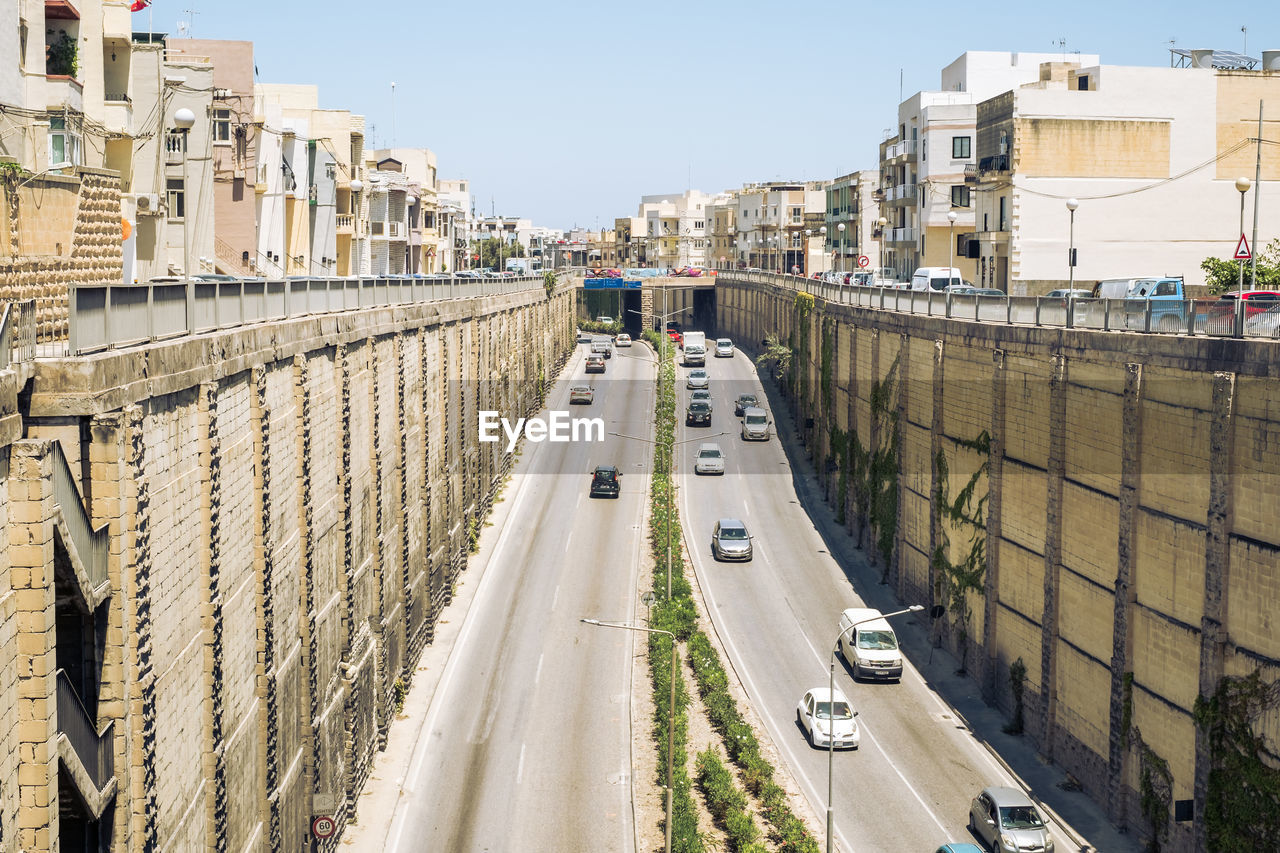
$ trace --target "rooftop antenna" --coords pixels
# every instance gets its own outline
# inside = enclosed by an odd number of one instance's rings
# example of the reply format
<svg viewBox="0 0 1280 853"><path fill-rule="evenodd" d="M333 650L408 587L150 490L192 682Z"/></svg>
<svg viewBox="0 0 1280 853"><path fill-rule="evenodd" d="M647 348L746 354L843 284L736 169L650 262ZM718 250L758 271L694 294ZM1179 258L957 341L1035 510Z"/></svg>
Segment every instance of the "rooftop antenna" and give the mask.
<svg viewBox="0 0 1280 853"><path fill-rule="evenodd" d="M1067 42L1064 37L1060 37L1054 44L1057 44L1063 55L1063 61L1066 62L1066 46Z"/></svg>
<svg viewBox="0 0 1280 853"><path fill-rule="evenodd" d="M1247 26L1241 26L1242 38L1242 55L1247 56Z"/></svg>
<svg viewBox="0 0 1280 853"><path fill-rule="evenodd" d="M189 19L186 28L187 37L191 38L192 36L194 20L194 16L201 13L197 10L187 8L189 9L182 10L188 15Z"/></svg>
<svg viewBox="0 0 1280 853"><path fill-rule="evenodd" d="M395 94L396 82L392 81L390 84L391 90L391 109L392 131L392 135L391 146L393 150L396 146L396 129L395 106Z"/></svg>

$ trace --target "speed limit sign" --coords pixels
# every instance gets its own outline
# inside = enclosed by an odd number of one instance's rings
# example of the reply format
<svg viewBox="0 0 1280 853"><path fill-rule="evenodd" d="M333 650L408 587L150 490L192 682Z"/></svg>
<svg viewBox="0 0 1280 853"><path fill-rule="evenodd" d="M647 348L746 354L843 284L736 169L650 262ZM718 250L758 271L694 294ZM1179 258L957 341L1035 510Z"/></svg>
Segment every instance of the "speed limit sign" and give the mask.
<svg viewBox="0 0 1280 853"><path fill-rule="evenodd" d="M316 838L323 839L327 839L333 836L336 830L336 823L331 817L324 815L315 817L311 826L312 833Z"/></svg>
<svg viewBox="0 0 1280 853"><path fill-rule="evenodd" d="M865 268L869 266L870 260L868 256L864 255L860 255L857 260L858 266L861 268Z"/></svg>

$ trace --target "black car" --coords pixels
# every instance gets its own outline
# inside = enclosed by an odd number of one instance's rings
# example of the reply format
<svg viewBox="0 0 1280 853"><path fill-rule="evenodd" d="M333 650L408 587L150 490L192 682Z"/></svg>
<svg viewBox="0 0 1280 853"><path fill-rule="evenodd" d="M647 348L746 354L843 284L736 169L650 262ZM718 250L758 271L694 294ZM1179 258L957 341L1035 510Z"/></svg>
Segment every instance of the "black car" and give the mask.
<svg viewBox="0 0 1280 853"><path fill-rule="evenodd" d="M620 492L620 474L615 466L597 466L594 471L590 491L590 497L605 496L617 498Z"/></svg>
<svg viewBox="0 0 1280 853"><path fill-rule="evenodd" d="M712 408L710 404L702 400L693 400L688 405L686 413L686 426L699 425L710 426L711 422Z"/></svg>
<svg viewBox="0 0 1280 853"><path fill-rule="evenodd" d="M756 395L752 394L740 394L736 400L734 407L735 416L740 417L742 416L746 408L755 407L759 405Z"/></svg>

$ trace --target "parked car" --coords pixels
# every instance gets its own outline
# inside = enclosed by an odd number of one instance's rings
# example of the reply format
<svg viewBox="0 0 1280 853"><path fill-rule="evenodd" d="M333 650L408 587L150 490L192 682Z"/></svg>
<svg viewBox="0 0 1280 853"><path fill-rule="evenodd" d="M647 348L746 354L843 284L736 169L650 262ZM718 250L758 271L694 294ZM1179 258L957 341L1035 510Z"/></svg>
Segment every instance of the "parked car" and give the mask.
<svg viewBox="0 0 1280 853"><path fill-rule="evenodd" d="M1007 293L1002 290L994 288L979 288L975 287L971 289L970 295L988 297L1007 297Z"/></svg>
<svg viewBox="0 0 1280 853"><path fill-rule="evenodd" d="M715 357L733 357L734 353L734 345L731 339L727 338L718 338L715 343Z"/></svg>
<svg viewBox="0 0 1280 853"><path fill-rule="evenodd" d="M699 369L691 371L688 375L686 385L687 389L705 388L709 388L709 376L706 370Z"/></svg>
<svg viewBox="0 0 1280 853"><path fill-rule="evenodd" d="M1054 842L1043 819L1029 797L1019 789L992 786L984 789L972 802L969 817L969 829L993 851L1040 851L1054 853Z"/></svg>
<svg viewBox="0 0 1280 853"><path fill-rule="evenodd" d="M757 407L748 407L743 410L741 429L741 436L743 440L759 440L768 441L770 434L770 421L765 410Z"/></svg>
<svg viewBox="0 0 1280 853"><path fill-rule="evenodd" d="M1065 305L1068 299L1092 298L1092 291L1085 289L1056 289L1048 292L1045 297L1046 299L1061 300L1061 304Z"/></svg>
<svg viewBox="0 0 1280 853"><path fill-rule="evenodd" d="M605 360L603 355L593 353L586 358L585 365L585 372L590 373L595 372L600 373L604 373L606 368Z"/></svg>
<svg viewBox="0 0 1280 853"><path fill-rule="evenodd" d="M1246 318L1244 333L1248 336L1255 336L1280 338L1280 304L1255 315Z"/></svg>
<svg viewBox="0 0 1280 853"><path fill-rule="evenodd" d="M609 316L604 315L596 316L596 322L602 324L610 324L614 322L613 318Z"/></svg>
<svg viewBox="0 0 1280 853"><path fill-rule="evenodd" d="M718 561L734 560L739 561L750 561L753 556L752 538L749 534L744 523L736 519L719 519L714 526L711 547L713 558Z"/></svg>
<svg viewBox="0 0 1280 853"><path fill-rule="evenodd" d="M570 387L569 392L569 402L571 405L576 404L591 404L593 401L594 392L592 387L587 385L575 385Z"/></svg>
<svg viewBox="0 0 1280 853"><path fill-rule="evenodd" d="M797 706L797 721L805 731L812 746L824 748L843 748L856 749L860 742L860 733L856 718L858 714L838 687L833 691L825 687L815 687L806 692Z"/></svg>
<svg viewBox="0 0 1280 853"><path fill-rule="evenodd" d="M758 400L756 394L744 393L739 395L734 404L734 413L736 417L742 417L745 409L758 406Z"/></svg>
<svg viewBox="0 0 1280 853"><path fill-rule="evenodd" d="M965 295L971 295L975 289L971 285L965 284L954 284L946 286L945 290L946 293Z"/></svg>
<svg viewBox="0 0 1280 853"><path fill-rule="evenodd" d="M694 466L696 474L724 474L725 470L723 453L719 444L715 443L704 443L699 445L698 454Z"/></svg>
<svg viewBox="0 0 1280 853"><path fill-rule="evenodd" d="M615 337L615 345L620 348L625 347L630 347L632 344L632 340L629 334L625 333L621 333Z"/></svg>
<svg viewBox="0 0 1280 853"><path fill-rule="evenodd" d="M1269 290L1246 290L1224 293L1216 300L1199 303L1203 312L1203 317L1197 317L1197 330L1213 335L1234 334L1237 303L1242 302L1246 327L1250 318L1259 315L1280 304L1280 292Z"/></svg>
<svg viewBox="0 0 1280 853"><path fill-rule="evenodd" d="M701 400L693 400L688 403L686 414L686 426L711 426L712 408L709 403Z"/></svg>
<svg viewBox="0 0 1280 853"><path fill-rule="evenodd" d="M916 291L923 291L942 292L950 285L963 285L963 280L960 270L956 268L928 267L921 267L914 272L911 282L911 290Z"/></svg>
<svg viewBox="0 0 1280 853"><path fill-rule="evenodd" d="M617 498L620 493L620 479L622 475L615 466L610 465L596 466L593 473L589 497L606 496Z"/></svg>

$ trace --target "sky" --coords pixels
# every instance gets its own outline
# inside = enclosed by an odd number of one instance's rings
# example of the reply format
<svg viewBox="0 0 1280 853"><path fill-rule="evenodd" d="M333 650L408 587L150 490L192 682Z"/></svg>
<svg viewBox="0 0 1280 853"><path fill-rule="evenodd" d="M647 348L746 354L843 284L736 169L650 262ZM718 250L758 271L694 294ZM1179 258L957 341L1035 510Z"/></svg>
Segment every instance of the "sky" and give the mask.
<svg viewBox="0 0 1280 853"><path fill-rule="evenodd" d="M134 13L134 29L179 34L179 23L196 38L252 39L261 83L316 83L321 106L366 115L368 147L429 147L437 153L440 177L470 179L478 212L524 217L549 228L611 227L615 217L634 215L641 195L679 193L690 187L713 193L754 181L827 179L877 164L878 144L895 122L898 101L918 91L938 88L941 69L968 49L1098 54L1104 64L1169 66L1169 47L1245 50L1259 58L1263 49L1280 49L1280 3L1258 0L1135 2L1131 0L991 3L806 0L791 3L715 0L508 2L363 2L348 0L155 0L150 10Z"/></svg>

